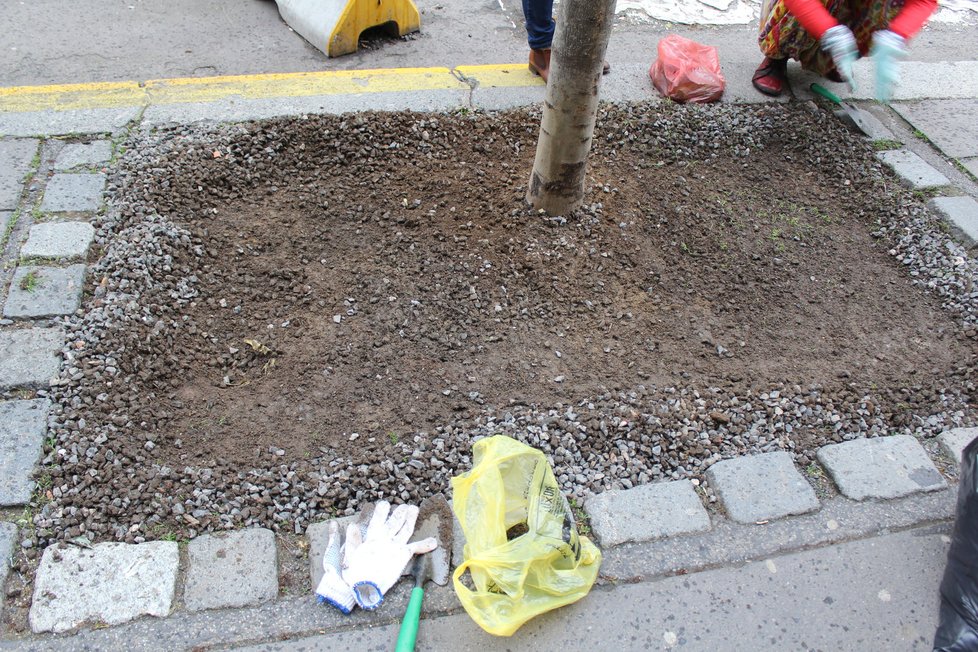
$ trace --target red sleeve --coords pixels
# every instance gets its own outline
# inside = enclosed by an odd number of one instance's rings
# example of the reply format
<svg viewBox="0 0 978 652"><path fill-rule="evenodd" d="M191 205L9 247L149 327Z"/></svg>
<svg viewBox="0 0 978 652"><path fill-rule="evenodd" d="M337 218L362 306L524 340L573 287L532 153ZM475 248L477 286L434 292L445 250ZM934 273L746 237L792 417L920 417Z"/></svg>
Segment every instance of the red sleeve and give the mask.
<svg viewBox="0 0 978 652"><path fill-rule="evenodd" d="M817 40L821 38L825 31L839 23L828 11L819 0L783 0L785 6L809 34ZM937 8L938 0L906 0L903 7L887 28L908 40L919 31Z"/></svg>
<svg viewBox="0 0 978 652"><path fill-rule="evenodd" d="M906 0L902 9L889 25L888 29L908 40L918 32L937 8L938 4L937 0Z"/></svg>
<svg viewBox="0 0 978 652"><path fill-rule="evenodd" d="M819 0L783 0L786 8L798 21L809 34L816 39L820 39L826 30L839 24L837 20L833 17Z"/></svg>

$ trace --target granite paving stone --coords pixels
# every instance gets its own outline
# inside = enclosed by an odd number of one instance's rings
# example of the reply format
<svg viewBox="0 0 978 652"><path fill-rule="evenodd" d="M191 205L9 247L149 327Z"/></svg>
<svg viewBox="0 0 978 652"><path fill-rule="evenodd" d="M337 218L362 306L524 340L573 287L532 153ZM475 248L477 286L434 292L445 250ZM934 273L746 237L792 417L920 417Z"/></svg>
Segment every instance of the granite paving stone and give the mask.
<svg viewBox="0 0 978 652"><path fill-rule="evenodd" d="M665 537L707 531L711 528L709 516L689 479L677 481L653 483L625 490L610 490L586 499L584 507L590 519L591 530L602 546L607 547L630 542L643 542Z"/></svg>
<svg viewBox="0 0 978 652"><path fill-rule="evenodd" d="M34 266L20 266L15 271L3 313L5 318L40 318L72 314L80 306L86 266L83 264L76 264L65 268Z"/></svg>
<svg viewBox="0 0 978 652"><path fill-rule="evenodd" d="M314 592L322 577L323 573L322 562L328 542L328 528L330 520L312 524L307 528L306 533L309 543L310 575L311 582L310 595ZM340 536L345 536L347 526L356 519L355 515L338 518Z"/></svg>
<svg viewBox="0 0 978 652"><path fill-rule="evenodd" d="M0 391L21 387L38 389L48 387L51 380L57 376L61 365L60 353L65 341L65 333L59 328L28 328L24 329L8 329L0 331Z"/></svg>
<svg viewBox="0 0 978 652"><path fill-rule="evenodd" d="M0 589L4 587L10 568L10 560L13 554L18 532L16 525L8 522L0 522ZM0 590L0 616L2 616L6 592L2 590Z"/></svg>
<svg viewBox="0 0 978 652"><path fill-rule="evenodd" d="M944 153L951 157L978 157L978 99L931 99L905 103L899 102L893 104L892 108L919 130Z"/></svg>
<svg viewBox="0 0 978 652"><path fill-rule="evenodd" d="M973 158L965 158L959 160L969 172L976 177L978 177L978 156Z"/></svg>
<svg viewBox="0 0 978 652"><path fill-rule="evenodd" d="M877 152L877 157L883 162L892 168L897 175L901 178L904 184L913 189L921 189L945 186L951 184L946 176L938 171L916 154L904 149Z"/></svg>
<svg viewBox="0 0 978 652"><path fill-rule="evenodd" d="M33 160L38 151L39 141L35 139L15 139L17 140L0 141L0 210L12 210L16 208L23 189L23 183L26 176L32 169Z"/></svg>
<svg viewBox="0 0 978 652"><path fill-rule="evenodd" d="M121 624L143 615L162 617L168 615L173 605L179 562L179 548L176 542L157 541L134 545L114 542L101 543L89 548L63 544L51 545L45 549L36 574L32 604L29 613L30 626L34 632L65 632L85 623Z"/></svg>
<svg viewBox="0 0 978 652"><path fill-rule="evenodd" d="M720 461L707 470L706 476L732 520L742 523L753 523L772 520L788 515L801 514L815 510L820 506L811 486L795 467L789 454L784 452L773 452Z"/></svg>
<svg viewBox="0 0 978 652"><path fill-rule="evenodd" d="M81 166L92 168L97 167L109 161L112 156L112 143L107 140L100 140L87 143L73 143L65 145L56 158L54 168L58 171L69 170Z"/></svg>
<svg viewBox="0 0 978 652"><path fill-rule="evenodd" d="M32 399L0 402L0 507L22 506L30 501L34 485L32 477L34 467L41 455L43 442L47 432L47 419L50 402L46 399Z"/></svg>
<svg viewBox="0 0 978 652"><path fill-rule="evenodd" d="M21 257L28 258L60 258L64 259L85 258L95 235L95 227L87 222L73 221L71 222L47 222L33 225L30 230L27 242L23 246L21 250Z"/></svg>
<svg viewBox="0 0 978 652"><path fill-rule="evenodd" d="M946 483L919 442L910 435L896 435L879 438L860 439L824 446L817 453L818 459L826 469L843 495L854 500L879 499L892 499L919 492L938 490L946 487Z"/></svg>
<svg viewBox="0 0 978 652"><path fill-rule="evenodd" d="M938 197L931 200L928 204L931 209L944 216L953 232L968 246L978 243L978 202L968 196L958 196L956 197Z"/></svg>
<svg viewBox="0 0 978 652"><path fill-rule="evenodd" d="M13 211L0 211L0 242L2 242L7 230L13 216Z"/></svg>
<svg viewBox="0 0 978 652"><path fill-rule="evenodd" d="M942 433L937 437L943 450L956 464L960 464L962 457L962 453L965 447L978 436L978 428L956 428Z"/></svg>
<svg viewBox="0 0 978 652"><path fill-rule="evenodd" d="M47 183L40 209L45 212L66 212L95 211L100 207L106 178L105 174L78 174L61 173L53 175Z"/></svg>
<svg viewBox="0 0 978 652"><path fill-rule="evenodd" d="M203 535L192 540L188 545L189 562L184 598L185 607L192 612L209 609L251 606L277 598L278 592L278 575L275 536L271 530L260 528L249 528L221 535Z"/></svg>

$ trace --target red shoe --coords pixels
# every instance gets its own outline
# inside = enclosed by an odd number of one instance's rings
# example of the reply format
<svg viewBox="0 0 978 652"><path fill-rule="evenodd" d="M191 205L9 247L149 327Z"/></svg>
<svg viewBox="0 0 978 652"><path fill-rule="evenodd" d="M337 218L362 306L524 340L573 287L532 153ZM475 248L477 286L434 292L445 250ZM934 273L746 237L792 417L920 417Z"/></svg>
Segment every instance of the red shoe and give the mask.
<svg viewBox="0 0 978 652"><path fill-rule="evenodd" d="M782 95L787 84L786 67L787 59L774 59L767 56L762 62L753 75L752 82L753 86L759 91L764 94L775 97Z"/></svg>

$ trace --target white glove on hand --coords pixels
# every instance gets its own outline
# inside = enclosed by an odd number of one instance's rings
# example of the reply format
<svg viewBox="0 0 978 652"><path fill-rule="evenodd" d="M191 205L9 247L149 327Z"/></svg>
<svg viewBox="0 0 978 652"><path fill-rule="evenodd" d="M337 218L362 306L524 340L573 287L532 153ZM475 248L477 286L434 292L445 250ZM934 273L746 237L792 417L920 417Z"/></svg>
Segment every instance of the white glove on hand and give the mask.
<svg viewBox="0 0 978 652"><path fill-rule="evenodd" d="M400 505L391 512L390 503L386 501L379 501L363 536L358 525L351 525L347 531L342 577L352 589L357 603L362 609L373 610L380 606L386 593L397 581L414 554L429 552L437 547L437 539L431 538L408 544L414 529L419 510L418 506Z"/></svg>
<svg viewBox="0 0 978 652"><path fill-rule="evenodd" d="M889 103L894 86L899 82L899 60L906 56L906 39L889 30L881 30L874 33L870 50L870 56L873 60L875 65L876 97L880 102Z"/></svg>
<svg viewBox="0 0 978 652"><path fill-rule="evenodd" d="M350 614L355 604L354 592L341 576L341 553L342 549L337 520L331 520L328 527L329 537L327 547L323 559L324 574L315 591L319 603L327 602L345 614Z"/></svg>
<svg viewBox="0 0 978 652"><path fill-rule="evenodd" d="M848 84L851 91L855 89L853 78L853 65L859 56L858 46L854 36L850 29L843 25L837 25L825 31L819 41L821 49L829 53L838 72Z"/></svg>

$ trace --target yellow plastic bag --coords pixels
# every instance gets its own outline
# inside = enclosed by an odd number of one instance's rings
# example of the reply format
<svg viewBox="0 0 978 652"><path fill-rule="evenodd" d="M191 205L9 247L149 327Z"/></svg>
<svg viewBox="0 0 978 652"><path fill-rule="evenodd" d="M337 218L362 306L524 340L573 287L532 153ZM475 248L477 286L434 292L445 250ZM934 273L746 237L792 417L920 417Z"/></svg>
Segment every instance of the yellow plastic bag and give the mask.
<svg viewBox="0 0 978 652"><path fill-rule="evenodd" d="M452 479L454 510L465 536L464 561L453 574L454 588L463 606L472 619L490 634L509 637L523 624L539 614L575 602L588 593L597 576L602 555L593 543L578 534L573 514L544 455L539 451L508 437L499 435L480 440L473 447L473 470ZM508 541L507 532L514 528L525 533ZM474 591L463 584L462 577L468 571Z"/></svg>

